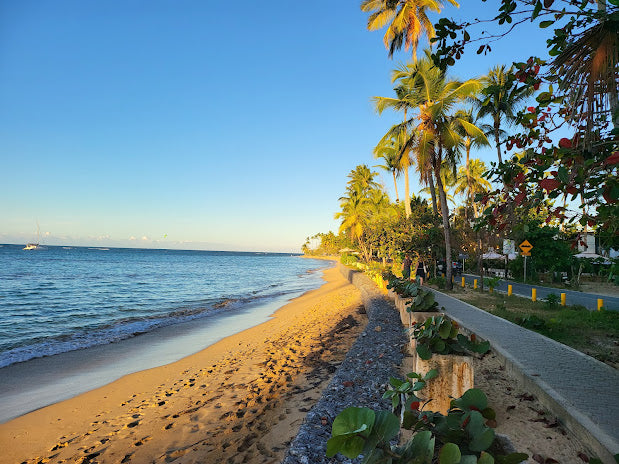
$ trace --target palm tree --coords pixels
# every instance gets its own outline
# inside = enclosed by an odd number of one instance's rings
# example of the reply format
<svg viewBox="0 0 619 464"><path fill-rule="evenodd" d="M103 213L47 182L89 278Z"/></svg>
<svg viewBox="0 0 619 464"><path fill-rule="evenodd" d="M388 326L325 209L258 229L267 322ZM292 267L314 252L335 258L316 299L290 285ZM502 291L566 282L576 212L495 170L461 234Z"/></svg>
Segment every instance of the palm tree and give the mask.
<svg viewBox="0 0 619 464"><path fill-rule="evenodd" d="M379 186L380 185L373 180L377 175L377 173L371 171L368 166L364 165L359 165L353 170L351 172L348 176L350 180L346 184L351 188L360 188L361 196L365 196L368 191Z"/></svg>
<svg viewBox="0 0 619 464"><path fill-rule="evenodd" d="M347 194L339 199L341 211L335 214L335 219L341 219L339 231L347 233L353 242L358 245L366 261L371 258L371 250L367 245L364 237L364 233L370 222L371 218L376 216L389 202L388 198L380 186L374 180L378 173L373 172L365 165L359 165L347 176L351 179L347 183Z"/></svg>
<svg viewBox="0 0 619 464"><path fill-rule="evenodd" d="M467 157L467 162L465 166L460 167L456 184L455 194L464 194L468 202L472 205L474 212L474 216L478 217L477 203L474 200L476 194L485 192L491 189L491 183L482 175L486 172L486 167L484 162L478 159L469 160Z"/></svg>
<svg viewBox="0 0 619 464"><path fill-rule="evenodd" d="M456 104L477 93L481 87L481 82L474 79L464 82L448 79L445 74L434 65L428 53L425 58L416 63L416 68L411 85L410 102L417 102L419 114L416 118L421 121L417 127L419 134L417 142L417 149L421 154L429 157L439 197L445 242L445 250L446 262L451 262L451 239L448 204L442 179L441 171L444 161L449 165L456 164L462 142L460 130L464 130L468 135L474 138L484 138L483 132L475 125L458 115L450 114ZM446 266L446 273L448 289L452 287L452 271L451 266Z"/></svg>
<svg viewBox="0 0 619 464"><path fill-rule="evenodd" d="M471 192L472 185L482 183L488 187L485 189L490 189L490 183L482 177L483 170L477 174L478 178L472 178L472 167L470 164L470 152L472 148L478 148L490 145L486 137L480 138L481 137L474 138L468 135L462 126L459 131L463 137L463 144L466 154L466 161L464 166L460 168L460 172L456 182L458 185L456 189L456 194L464 192ZM471 108L465 110L461 110L456 113L458 116L470 123L476 124L478 118L473 113ZM471 196L466 196L473 206L475 213L477 217L476 205L474 202L474 194ZM479 168L479 163L486 168L482 161L476 160L475 170ZM466 181L466 188L461 189L462 175Z"/></svg>
<svg viewBox="0 0 619 464"><path fill-rule="evenodd" d="M390 108L396 111L403 111L404 115L404 120L403 124L393 126L381 140L377 147L389 144L399 147L400 164L405 180L405 213L407 218L411 216L410 199L410 186L408 169L413 163L410 154L415 133L414 129L410 131L407 125L407 111L415 108L408 99L410 90L411 79L408 66L402 65L392 71L392 83L398 82L398 84L394 89L397 97L374 97L375 109L380 115L385 109ZM426 162L417 157L418 165L418 170L420 165L419 162ZM433 205L436 214L436 202L434 198ZM422 183L426 180L422 174Z"/></svg>
<svg viewBox="0 0 619 464"><path fill-rule="evenodd" d="M572 118L576 123L584 121L587 128L585 132L586 143L590 143L594 132L592 128L596 117L609 110L615 130L619 128L619 103L617 81L619 74L619 36L617 32L617 10L610 14L606 12L606 1L598 0L597 5L600 19L576 35L553 60L550 71L551 75L559 76L559 89L568 94L573 103Z"/></svg>
<svg viewBox="0 0 619 464"><path fill-rule="evenodd" d="M492 118L492 131L496 146L499 164L502 163L500 135L502 124L511 124L515 122L517 113L521 105L535 91L530 87L522 86L518 87L517 81L511 81L507 78L512 69L508 69L503 65L493 67L482 79L484 85L479 100L473 100L478 109L477 118L480 119L487 116Z"/></svg>
<svg viewBox="0 0 619 464"><path fill-rule="evenodd" d="M419 40L421 36L425 36L429 40L435 36L435 30L427 15L428 11L440 13L443 8L443 2L439 0L363 0L361 4L362 11L370 13L367 26L368 30L376 30L381 29L388 24L383 40L390 59L395 51L400 49L404 43L406 52L412 48L412 54L415 58ZM448 0L453 6L459 6L455 0Z"/></svg>
<svg viewBox="0 0 619 464"><path fill-rule="evenodd" d="M399 202L399 198L397 184L397 177L403 172L402 161L402 156L398 147L397 146L397 141L392 138L382 141L375 147L373 151L375 158L381 158L385 161L384 165L376 165L384 170L392 173L393 177L396 198L396 202Z"/></svg>

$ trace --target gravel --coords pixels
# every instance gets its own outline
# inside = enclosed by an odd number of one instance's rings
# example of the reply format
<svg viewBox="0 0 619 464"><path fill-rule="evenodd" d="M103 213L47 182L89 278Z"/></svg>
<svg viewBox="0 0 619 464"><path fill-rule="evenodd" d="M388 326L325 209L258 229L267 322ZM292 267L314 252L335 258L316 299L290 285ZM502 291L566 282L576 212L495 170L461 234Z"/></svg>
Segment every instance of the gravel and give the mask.
<svg viewBox="0 0 619 464"><path fill-rule="evenodd" d="M402 351L408 339L392 302L378 290L374 282L362 273L350 269L338 264L343 275L360 290L362 300L368 316L368 323L365 330L354 343L319 400L308 413L297 435L293 440L282 463L287 464L346 463L359 463L361 459L350 460L339 454L332 458L326 458L326 444L331 435L331 425L335 417L344 409L351 406L366 407L376 410L390 409L390 403L382 399L382 394L386 390L390 376L399 376L398 369L402 362L403 356Z"/></svg>

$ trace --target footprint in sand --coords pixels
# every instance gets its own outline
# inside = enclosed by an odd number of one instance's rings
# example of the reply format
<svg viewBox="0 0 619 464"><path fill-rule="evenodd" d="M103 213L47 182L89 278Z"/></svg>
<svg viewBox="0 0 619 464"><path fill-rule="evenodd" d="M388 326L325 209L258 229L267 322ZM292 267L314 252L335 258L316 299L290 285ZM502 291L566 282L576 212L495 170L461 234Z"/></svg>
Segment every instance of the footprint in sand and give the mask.
<svg viewBox="0 0 619 464"><path fill-rule="evenodd" d="M134 443L134 446L138 447L143 445L145 443L151 439L151 437L149 436L145 436L140 440Z"/></svg>

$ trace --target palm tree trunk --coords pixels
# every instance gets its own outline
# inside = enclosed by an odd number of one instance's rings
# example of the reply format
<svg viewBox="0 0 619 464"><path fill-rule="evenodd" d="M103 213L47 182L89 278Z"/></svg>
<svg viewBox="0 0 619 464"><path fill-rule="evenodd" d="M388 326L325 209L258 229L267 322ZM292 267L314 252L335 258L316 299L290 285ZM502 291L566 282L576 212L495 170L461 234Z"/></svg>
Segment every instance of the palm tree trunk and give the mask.
<svg viewBox="0 0 619 464"><path fill-rule="evenodd" d="M451 240L449 217L449 213L446 196L443 186L440 174L441 165L440 161L441 157L439 153L438 159L435 161L434 172L436 179L439 195L442 217L445 242L445 263L446 289L450 291L453 287L452 282Z"/></svg>
<svg viewBox="0 0 619 464"><path fill-rule="evenodd" d="M470 140L469 138L469 143L466 144L466 169L468 197L472 207L473 207L475 219L477 216L477 208L474 199L474 194L472 190L472 186L470 170L470 151L471 147ZM469 211L467 207L465 214L468 220Z"/></svg>
<svg viewBox="0 0 619 464"><path fill-rule="evenodd" d="M409 168L407 165L404 170L405 182L405 210L406 218L409 218L411 214L410 198L409 179Z"/></svg>
<svg viewBox="0 0 619 464"><path fill-rule="evenodd" d="M405 212L406 218L409 218L411 214L410 199L409 176L409 172L408 174L410 163L410 155L408 150L401 155L408 157L404 167L405 183ZM407 119L407 109L405 106L404 111L404 123Z"/></svg>
<svg viewBox="0 0 619 464"><path fill-rule="evenodd" d="M396 202L399 202L398 190L397 187L396 174L395 170L393 171L392 171L394 183L396 198Z"/></svg>
<svg viewBox="0 0 619 464"><path fill-rule="evenodd" d="M502 162L501 149L500 145L499 136L500 122L497 115L494 119L494 135L495 141L498 157L499 164L503 163Z"/></svg>
<svg viewBox="0 0 619 464"><path fill-rule="evenodd" d="M430 172L428 176L428 181L429 187L431 194L432 205L434 216L437 217L438 215L438 210L436 194L436 190L434 184L432 173Z"/></svg>

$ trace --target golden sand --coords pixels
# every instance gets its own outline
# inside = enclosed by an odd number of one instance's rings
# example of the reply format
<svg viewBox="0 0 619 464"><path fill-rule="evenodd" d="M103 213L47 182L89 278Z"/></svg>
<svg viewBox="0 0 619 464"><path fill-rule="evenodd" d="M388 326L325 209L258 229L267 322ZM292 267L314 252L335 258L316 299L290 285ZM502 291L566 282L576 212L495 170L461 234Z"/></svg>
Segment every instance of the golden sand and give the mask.
<svg viewBox="0 0 619 464"><path fill-rule="evenodd" d="M333 268L324 272L326 282L321 288L307 293L278 310L270 321L222 340L198 353L171 364L126 376L110 384L68 400L43 408L0 425L0 463L68 462L131 463L161 462L196 463L276 463L282 459L288 443L295 435L306 413L316 401L334 371L365 324L359 292Z"/></svg>

